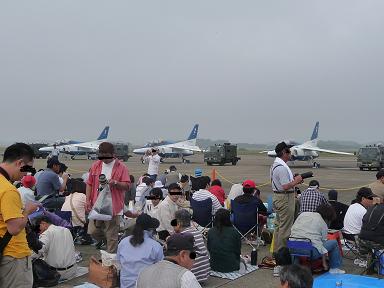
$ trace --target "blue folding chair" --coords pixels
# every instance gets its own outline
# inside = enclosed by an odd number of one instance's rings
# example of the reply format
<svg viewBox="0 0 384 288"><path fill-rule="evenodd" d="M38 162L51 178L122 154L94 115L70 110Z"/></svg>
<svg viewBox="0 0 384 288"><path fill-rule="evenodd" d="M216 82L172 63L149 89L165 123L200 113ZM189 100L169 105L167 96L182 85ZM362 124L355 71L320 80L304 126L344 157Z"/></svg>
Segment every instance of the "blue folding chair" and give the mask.
<svg viewBox="0 0 384 288"><path fill-rule="evenodd" d="M292 263L295 263L295 259L297 262L297 257L303 257L308 258L310 265L310 270L312 267L312 262L313 250L314 246L312 244L311 240L307 238L303 238L289 237L287 241L287 248L289 249L292 259Z"/></svg>
<svg viewBox="0 0 384 288"><path fill-rule="evenodd" d="M232 200L231 203L231 207L232 213L231 220L235 228L241 236L242 240L249 234L256 230L256 236L259 240L258 229L258 211L257 206L253 203L243 203L241 204L236 201Z"/></svg>
<svg viewBox="0 0 384 288"><path fill-rule="evenodd" d="M204 237L204 234L207 230L213 226L212 205L212 199L208 198L204 200L199 201L195 200L192 198L190 198L190 205L193 212L192 215L192 220L197 224L203 228L201 231Z"/></svg>

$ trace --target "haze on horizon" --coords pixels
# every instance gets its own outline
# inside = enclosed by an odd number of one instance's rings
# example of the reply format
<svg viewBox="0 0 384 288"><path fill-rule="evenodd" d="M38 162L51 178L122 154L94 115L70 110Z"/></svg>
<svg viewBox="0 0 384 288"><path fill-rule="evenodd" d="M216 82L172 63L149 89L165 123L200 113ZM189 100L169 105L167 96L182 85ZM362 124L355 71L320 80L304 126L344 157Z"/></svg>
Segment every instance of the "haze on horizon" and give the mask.
<svg viewBox="0 0 384 288"><path fill-rule="evenodd" d="M200 123L199 138L227 139L233 142L262 143L276 142L284 139L307 140L316 121L320 121L319 140L350 140L363 143L382 139L382 118L384 103L384 37L384 2L379 0L303 1L227 1L223 0L201 1L67 1L37 1L3 1L0 5L0 97L2 101L0 133L2 142L69 139L94 140L106 124L111 127L109 138L139 144L156 139L185 139L195 123Z"/></svg>

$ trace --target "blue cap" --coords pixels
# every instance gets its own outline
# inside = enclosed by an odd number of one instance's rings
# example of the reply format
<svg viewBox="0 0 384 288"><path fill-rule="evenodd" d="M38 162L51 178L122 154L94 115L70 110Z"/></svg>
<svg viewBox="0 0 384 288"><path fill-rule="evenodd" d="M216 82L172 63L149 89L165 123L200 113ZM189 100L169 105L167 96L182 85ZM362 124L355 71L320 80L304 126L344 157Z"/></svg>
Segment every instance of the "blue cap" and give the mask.
<svg viewBox="0 0 384 288"><path fill-rule="evenodd" d="M202 176L202 169L200 168L196 168L195 171L195 177L199 177Z"/></svg>

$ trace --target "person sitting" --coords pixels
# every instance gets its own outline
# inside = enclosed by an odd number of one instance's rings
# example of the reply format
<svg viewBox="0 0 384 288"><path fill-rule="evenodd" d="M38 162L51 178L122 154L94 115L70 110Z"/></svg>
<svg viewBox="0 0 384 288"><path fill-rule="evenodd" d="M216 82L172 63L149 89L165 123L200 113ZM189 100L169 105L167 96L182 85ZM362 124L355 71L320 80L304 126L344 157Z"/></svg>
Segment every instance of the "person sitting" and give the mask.
<svg viewBox="0 0 384 288"><path fill-rule="evenodd" d="M240 270L241 241L240 235L232 225L230 218L230 213L228 210L221 208L216 212L214 222L214 227L208 231L207 247L210 254L210 265L212 270L226 273Z"/></svg>
<svg viewBox="0 0 384 288"><path fill-rule="evenodd" d="M25 207L25 204L29 201L35 201L34 189L33 191L33 189L36 183L36 180L34 176L30 175L25 175L21 180L22 186L18 188L21 198L23 207Z"/></svg>
<svg viewBox="0 0 384 288"><path fill-rule="evenodd" d="M177 170L176 166L172 165L169 168L169 172L165 177L165 181L164 185L167 189L170 184L179 182L180 176L180 175L177 171Z"/></svg>
<svg viewBox="0 0 384 288"><path fill-rule="evenodd" d="M210 266L208 253L202 234L195 227L191 226L191 214L185 209L181 209L175 212L175 218L172 222L174 229L176 233L191 233L194 237L194 250L197 255L193 266L191 270L192 272L200 283L204 282L208 279L210 272Z"/></svg>
<svg viewBox="0 0 384 288"><path fill-rule="evenodd" d="M201 288L201 286L194 275L190 270L193 266L196 256L194 249L194 238L192 234L188 233L175 233L168 238L166 242L166 256L163 260L158 262L143 269L139 275L136 285L137 288L145 288L149 287L164 288L174 287L189 288Z"/></svg>
<svg viewBox="0 0 384 288"><path fill-rule="evenodd" d="M166 197L168 194L168 190L165 188L164 187L163 183L161 181L157 180L156 180L154 184L153 188L160 188L162 190L163 196L164 197Z"/></svg>
<svg viewBox="0 0 384 288"><path fill-rule="evenodd" d="M141 184L138 185L136 189L135 202L135 210L140 212L140 211L144 211L146 202L144 197L148 196L150 191L154 186L155 181L152 178L148 177L144 177L142 180Z"/></svg>
<svg viewBox="0 0 384 288"><path fill-rule="evenodd" d="M227 197L226 202L226 208L230 209L230 202L236 198L237 197L244 194L243 189L243 188L242 184L238 183L237 184L233 184Z"/></svg>
<svg viewBox="0 0 384 288"><path fill-rule="evenodd" d="M147 201L147 203L143 212L154 218L159 219L158 213L159 209L159 204L162 202L163 198L163 193L161 188L153 188L150 192L148 197L146 201Z"/></svg>
<svg viewBox="0 0 384 288"><path fill-rule="evenodd" d="M243 185L243 193L245 194L236 197L233 201L239 204L248 204L252 205L253 209L258 211L257 214L259 226L259 231L261 231L267 221L267 209L264 204L260 199L259 197L255 196L254 195L256 190L257 190L255 181L250 180L245 180L242 185Z"/></svg>
<svg viewBox="0 0 384 288"><path fill-rule="evenodd" d="M291 264L293 265L287 265L282 268L280 272L280 280L281 288L312 288L313 286L313 277L310 270L306 267L295 264Z"/></svg>
<svg viewBox="0 0 384 288"><path fill-rule="evenodd" d="M120 276L120 287L127 288L135 287L137 278L139 274L145 267L163 260L164 256L162 247L156 240L152 239L153 232L159 225L159 221L146 214L142 214L137 217L135 225L133 229L133 235L124 238L119 244L117 250L116 258L119 262L121 267Z"/></svg>
<svg viewBox="0 0 384 288"><path fill-rule="evenodd" d="M70 195L65 197L65 201L60 211L71 211L72 215L72 227L83 227L86 223L86 218L85 214L86 206L86 184L78 179L72 179L71 181L72 187Z"/></svg>
<svg viewBox="0 0 384 288"><path fill-rule="evenodd" d="M291 233L290 237L299 238L306 238L310 239L313 246L311 255L313 260L322 258L323 266L324 270L328 270L328 265L326 259L327 252L329 257L329 264L330 268L329 272L332 274L343 274L346 272L340 269L342 262L342 258L339 249L338 244L336 240L327 240L328 230L327 222L334 220L336 216L333 207L328 204L322 204L317 208L316 212L302 212L295 221L291 229Z"/></svg>
<svg viewBox="0 0 384 288"><path fill-rule="evenodd" d="M344 234L348 240L354 240L356 235L360 234L362 223L363 216L366 214L367 209L373 205L373 197L376 196L369 187L363 187L358 190L355 201L354 199L353 204L349 206L344 219L344 226L343 230Z"/></svg>
<svg viewBox="0 0 384 288"><path fill-rule="evenodd" d="M371 192L381 197L382 202L384 199L384 167L377 172L376 177L377 180L369 185L368 187L373 191Z"/></svg>
<svg viewBox="0 0 384 288"><path fill-rule="evenodd" d="M189 177L188 175L182 175L179 182L178 183L181 188L181 189L182 194L186 197L186 201L187 200L191 199L189 198L191 193L191 187Z"/></svg>
<svg viewBox="0 0 384 288"><path fill-rule="evenodd" d="M223 207L226 198L224 189L222 187L221 181L218 179L216 179L212 181L211 186L208 190L214 195L215 195L218 200Z"/></svg>
<svg viewBox="0 0 384 288"><path fill-rule="evenodd" d="M368 208L367 211L362 220L362 225L360 235L359 233L360 244L359 246L361 254L366 254L372 251L373 247L376 250L380 250L384 249L384 204L380 203L375 205Z"/></svg>
<svg viewBox="0 0 384 288"><path fill-rule="evenodd" d="M328 200L329 204L333 207L336 213L336 219L330 223L329 228L331 229L340 230L343 228L345 215L347 211L349 206L343 203L337 201L338 197L338 192L335 190L330 190L328 193Z"/></svg>
<svg viewBox="0 0 384 288"><path fill-rule="evenodd" d="M38 251L39 252L31 257L34 258L42 258L46 263L55 268L61 275L61 280L70 279L76 276L77 266L76 261L75 250L72 235L69 229L59 226L53 225L51 220L46 216L41 216L35 222L40 231L39 241L43 244L42 248Z"/></svg>
<svg viewBox="0 0 384 288"><path fill-rule="evenodd" d="M211 182L209 177L207 176L201 176L195 184L197 191L195 191L192 195L192 199L196 201L202 201L211 198L212 202L212 215L215 215L216 211L222 207L216 196L211 193L207 190L209 187Z"/></svg>
<svg viewBox="0 0 384 288"><path fill-rule="evenodd" d="M328 204L328 202L323 193L319 191L319 182L316 180L311 180L309 184L309 186L305 191L301 193L300 200L300 209L299 213L308 212L315 212L320 205L323 204Z"/></svg>
<svg viewBox="0 0 384 288"><path fill-rule="evenodd" d="M157 231L161 240L165 240L169 235L173 233L173 227L170 222L174 219L175 212L180 209L178 202L181 195L181 190L180 186L176 183L171 183L168 188L168 194L163 201L159 204L158 213L158 218L160 222L160 225Z"/></svg>

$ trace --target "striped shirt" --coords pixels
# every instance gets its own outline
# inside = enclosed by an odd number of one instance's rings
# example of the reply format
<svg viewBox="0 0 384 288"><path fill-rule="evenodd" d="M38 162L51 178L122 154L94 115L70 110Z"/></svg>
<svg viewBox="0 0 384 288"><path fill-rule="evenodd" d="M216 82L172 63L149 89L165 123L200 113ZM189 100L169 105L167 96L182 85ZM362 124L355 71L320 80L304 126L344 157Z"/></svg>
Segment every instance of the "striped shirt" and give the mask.
<svg viewBox="0 0 384 288"><path fill-rule="evenodd" d="M209 192L208 190L201 189L199 190L194 192L192 196L192 198L196 201L202 201L208 199L206 198L211 198L212 200L212 215L215 215L216 211L221 208L223 208L218 200L216 196Z"/></svg>
<svg viewBox="0 0 384 288"><path fill-rule="evenodd" d="M190 226L180 233L191 233L194 237L194 248L197 254L197 257L191 270L191 272L195 275L199 283L206 281L208 279L210 272L210 265L208 253L202 234L195 228L191 226Z"/></svg>

